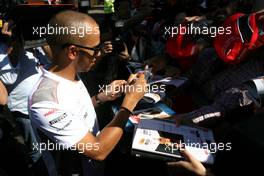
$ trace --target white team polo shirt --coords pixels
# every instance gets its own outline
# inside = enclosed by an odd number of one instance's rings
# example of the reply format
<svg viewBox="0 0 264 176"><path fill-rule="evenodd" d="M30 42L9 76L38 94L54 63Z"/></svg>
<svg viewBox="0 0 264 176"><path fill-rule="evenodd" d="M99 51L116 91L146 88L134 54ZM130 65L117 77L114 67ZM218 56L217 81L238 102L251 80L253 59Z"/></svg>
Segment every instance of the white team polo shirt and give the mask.
<svg viewBox="0 0 264 176"><path fill-rule="evenodd" d="M38 129L39 130L55 143L63 144L65 146L70 147L78 142L86 135L88 131L95 135L99 132L98 124L96 115L94 107L91 100L90 96L81 80L74 82L63 78L43 69L43 74L34 89L32 94L29 98L29 112L31 120L32 125L34 130Z"/></svg>
<svg viewBox="0 0 264 176"><path fill-rule="evenodd" d="M38 82L33 89L32 93L29 97L29 113L33 129L39 142L44 142L43 135L56 144L63 145L65 149L69 148L84 138L88 131L95 135L99 134L99 127L94 107L90 96L86 88L81 80L74 82L63 78L43 69L43 74ZM43 154L44 161L48 169L49 175L57 175L57 168L55 166L55 160L47 149ZM90 159L84 167L91 165L91 161Z"/></svg>

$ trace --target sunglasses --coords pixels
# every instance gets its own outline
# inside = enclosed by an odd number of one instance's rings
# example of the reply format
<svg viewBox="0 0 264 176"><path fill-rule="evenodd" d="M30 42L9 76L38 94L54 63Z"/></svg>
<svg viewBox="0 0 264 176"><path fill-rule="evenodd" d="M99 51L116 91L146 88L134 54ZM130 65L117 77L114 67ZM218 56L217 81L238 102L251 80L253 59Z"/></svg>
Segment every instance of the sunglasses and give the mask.
<svg viewBox="0 0 264 176"><path fill-rule="evenodd" d="M80 45L69 43L65 43L67 44L63 44L62 47L63 48L67 47L71 45L73 45L77 47L85 49L94 51L94 54L91 56L94 57L98 56L98 55L103 46L104 45L100 44L94 47L88 47Z"/></svg>

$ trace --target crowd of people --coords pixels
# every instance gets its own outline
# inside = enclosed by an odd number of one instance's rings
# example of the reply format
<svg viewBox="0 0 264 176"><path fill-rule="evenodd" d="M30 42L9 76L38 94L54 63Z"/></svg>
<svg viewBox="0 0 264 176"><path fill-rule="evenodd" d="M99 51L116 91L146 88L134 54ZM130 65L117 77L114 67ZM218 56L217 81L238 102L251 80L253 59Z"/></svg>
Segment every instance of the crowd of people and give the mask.
<svg viewBox="0 0 264 176"><path fill-rule="evenodd" d="M264 43L264 3L260 0L128 0L105 0L103 18L90 16L85 10L78 11L75 2L70 11L61 9L42 25L56 29L87 29L84 36L74 32L60 33L48 33L44 37L44 43L29 47L24 29L23 19L15 15L17 8L21 1L3 1L1 1L0 67L0 175L132 175L141 172L122 173L120 169L113 171L112 162L126 168L124 160L111 158L111 154L116 152L126 136L126 125L128 120L148 89L148 82L146 72L131 74L127 68L128 62L139 63L151 69L151 77L185 77L187 81L179 87L166 86L166 96L160 100L175 111L176 115L172 117L175 121L175 128L182 124L193 124L213 130L217 142L231 142L233 150L217 152L214 165L205 165L199 161L186 150L181 151L185 161L163 162L167 168L161 171L165 175L196 175L200 176L219 175L253 175L261 172L261 160L263 156L263 108L255 104L256 100L250 95L248 82L264 75L263 47ZM49 143L53 143L53 149L41 149ZM112 105L119 105L117 114L113 112ZM56 5L66 3L66 1L56 1ZM162 175L154 170L153 175ZM257 163L250 167L252 161ZM102 86L110 88L102 90ZM141 171L145 175L149 171Z"/></svg>

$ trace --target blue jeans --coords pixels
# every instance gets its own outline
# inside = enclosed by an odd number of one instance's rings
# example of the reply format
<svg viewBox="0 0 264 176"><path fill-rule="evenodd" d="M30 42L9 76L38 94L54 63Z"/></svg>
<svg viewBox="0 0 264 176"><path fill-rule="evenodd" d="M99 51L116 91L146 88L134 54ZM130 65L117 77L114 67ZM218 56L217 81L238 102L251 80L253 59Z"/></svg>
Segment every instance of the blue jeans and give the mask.
<svg viewBox="0 0 264 176"><path fill-rule="evenodd" d="M32 165L38 161L40 159L41 155L38 150L32 150L34 149L34 145L32 145L37 143L36 137L35 135L28 115L23 114L19 112L12 112L12 114L14 117L17 125L24 139L26 151L27 157L29 161L29 164L33 164Z"/></svg>

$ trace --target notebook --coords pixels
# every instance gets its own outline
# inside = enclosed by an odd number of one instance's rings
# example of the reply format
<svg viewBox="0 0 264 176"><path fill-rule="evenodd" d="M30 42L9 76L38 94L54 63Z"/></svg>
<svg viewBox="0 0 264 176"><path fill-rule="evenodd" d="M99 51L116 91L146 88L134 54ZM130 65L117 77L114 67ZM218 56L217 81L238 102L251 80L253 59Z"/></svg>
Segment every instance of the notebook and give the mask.
<svg viewBox="0 0 264 176"><path fill-rule="evenodd" d="M182 146L187 150L198 160L204 163L210 164L214 164L214 155L217 151L213 134L211 130L198 127L188 126L180 125L182 126L176 126L175 122L162 120L158 119L141 119L138 124L134 131L131 153L138 157L147 157L170 161L180 160L184 159L180 153L180 146Z"/></svg>

